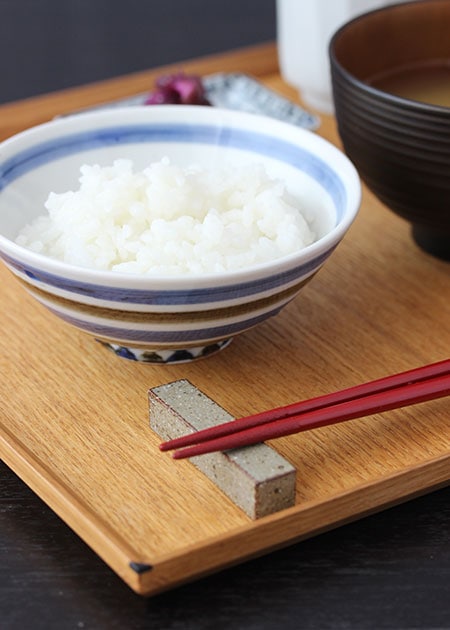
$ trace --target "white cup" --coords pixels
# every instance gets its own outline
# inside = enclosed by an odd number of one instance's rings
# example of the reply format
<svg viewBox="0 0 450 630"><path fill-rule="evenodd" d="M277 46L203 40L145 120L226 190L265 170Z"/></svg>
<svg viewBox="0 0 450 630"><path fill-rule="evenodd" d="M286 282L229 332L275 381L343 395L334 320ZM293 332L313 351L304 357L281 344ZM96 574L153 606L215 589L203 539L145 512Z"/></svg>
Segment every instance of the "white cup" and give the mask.
<svg viewBox="0 0 450 630"><path fill-rule="evenodd" d="M333 113L333 108L330 71L328 55L328 44L333 33L343 24L357 15L390 3L383 0L277 0L277 37L280 71L284 80L298 89L301 97L306 104L324 113Z"/></svg>

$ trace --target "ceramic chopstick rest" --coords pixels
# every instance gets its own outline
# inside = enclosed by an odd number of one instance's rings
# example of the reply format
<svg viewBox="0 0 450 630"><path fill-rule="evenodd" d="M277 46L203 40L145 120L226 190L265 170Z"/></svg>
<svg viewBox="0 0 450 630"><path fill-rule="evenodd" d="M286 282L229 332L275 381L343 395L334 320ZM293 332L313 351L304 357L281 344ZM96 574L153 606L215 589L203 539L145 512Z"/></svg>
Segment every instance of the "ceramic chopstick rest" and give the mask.
<svg viewBox="0 0 450 630"><path fill-rule="evenodd" d="M214 483L240 508L253 520L295 505L296 469L271 447L265 444L258 444L253 446L191 458L191 462ZM184 379L153 388L149 392L150 426L164 441L234 419L231 415L188 381Z"/></svg>

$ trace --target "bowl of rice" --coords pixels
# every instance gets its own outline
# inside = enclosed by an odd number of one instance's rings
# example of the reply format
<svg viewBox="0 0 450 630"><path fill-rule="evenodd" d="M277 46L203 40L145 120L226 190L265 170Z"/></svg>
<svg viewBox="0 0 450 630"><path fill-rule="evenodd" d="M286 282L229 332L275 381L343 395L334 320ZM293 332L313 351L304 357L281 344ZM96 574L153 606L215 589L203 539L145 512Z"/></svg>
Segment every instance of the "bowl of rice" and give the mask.
<svg viewBox="0 0 450 630"><path fill-rule="evenodd" d="M318 271L344 236L358 212L361 191L358 175L347 157L335 147L311 132L261 116L211 107L166 105L115 108L70 116L31 128L0 143L0 257L31 295L54 314L111 348L120 357L156 363L179 363L208 356L223 348L236 336L276 315Z"/></svg>

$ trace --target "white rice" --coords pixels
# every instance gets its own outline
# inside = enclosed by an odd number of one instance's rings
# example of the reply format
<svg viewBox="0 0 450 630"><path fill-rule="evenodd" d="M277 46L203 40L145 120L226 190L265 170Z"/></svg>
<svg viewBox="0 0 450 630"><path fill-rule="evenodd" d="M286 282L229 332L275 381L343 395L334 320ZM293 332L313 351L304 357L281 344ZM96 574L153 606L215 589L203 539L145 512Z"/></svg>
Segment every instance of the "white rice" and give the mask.
<svg viewBox="0 0 450 630"><path fill-rule="evenodd" d="M208 170L197 166L182 168L165 158L136 173L131 160L117 159L112 166L82 165L79 190L58 194L51 192L45 205L48 211L22 230L15 242L34 251L75 265L96 269L135 274L167 275L213 273L246 268L293 253L313 242L314 236L308 224L314 218L305 214L290 197L281 181L269 178L263 166L256 163L245 167Z"/></svg>

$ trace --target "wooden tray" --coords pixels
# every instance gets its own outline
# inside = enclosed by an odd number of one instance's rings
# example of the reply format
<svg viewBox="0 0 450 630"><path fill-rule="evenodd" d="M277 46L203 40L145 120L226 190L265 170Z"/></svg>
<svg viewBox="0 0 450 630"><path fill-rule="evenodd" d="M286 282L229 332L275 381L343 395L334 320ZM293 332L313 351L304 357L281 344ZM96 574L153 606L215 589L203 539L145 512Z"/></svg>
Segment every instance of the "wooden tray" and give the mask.
<svg viewBox="0 0 450 630"><path fill-rule="evenodd" d="M165 366L143 365L118 358L91 339L60 322L32 300L2 265L0 269L1 310L0 315L0 452L5 462L138 593L151 594L312 535L449 483L450 475L450 441L449 400L445 399L281 439L271 444L299 470L295 507L257 521L252 521L187 461L176 462L158 450L158 437L149 429L147 389L180 378L186 378L236 416L297 400L448 357L450 342L450 266L420 251L410 238L408 225L381 206L365 189L360 216L322 271L279 316L242 336L217 355L191 365ZM326 119L319 132L337 142L333 119ZM269 74L266 83L292 96L276 74ZM92 95L77 104L88 104Z"/></svg>

